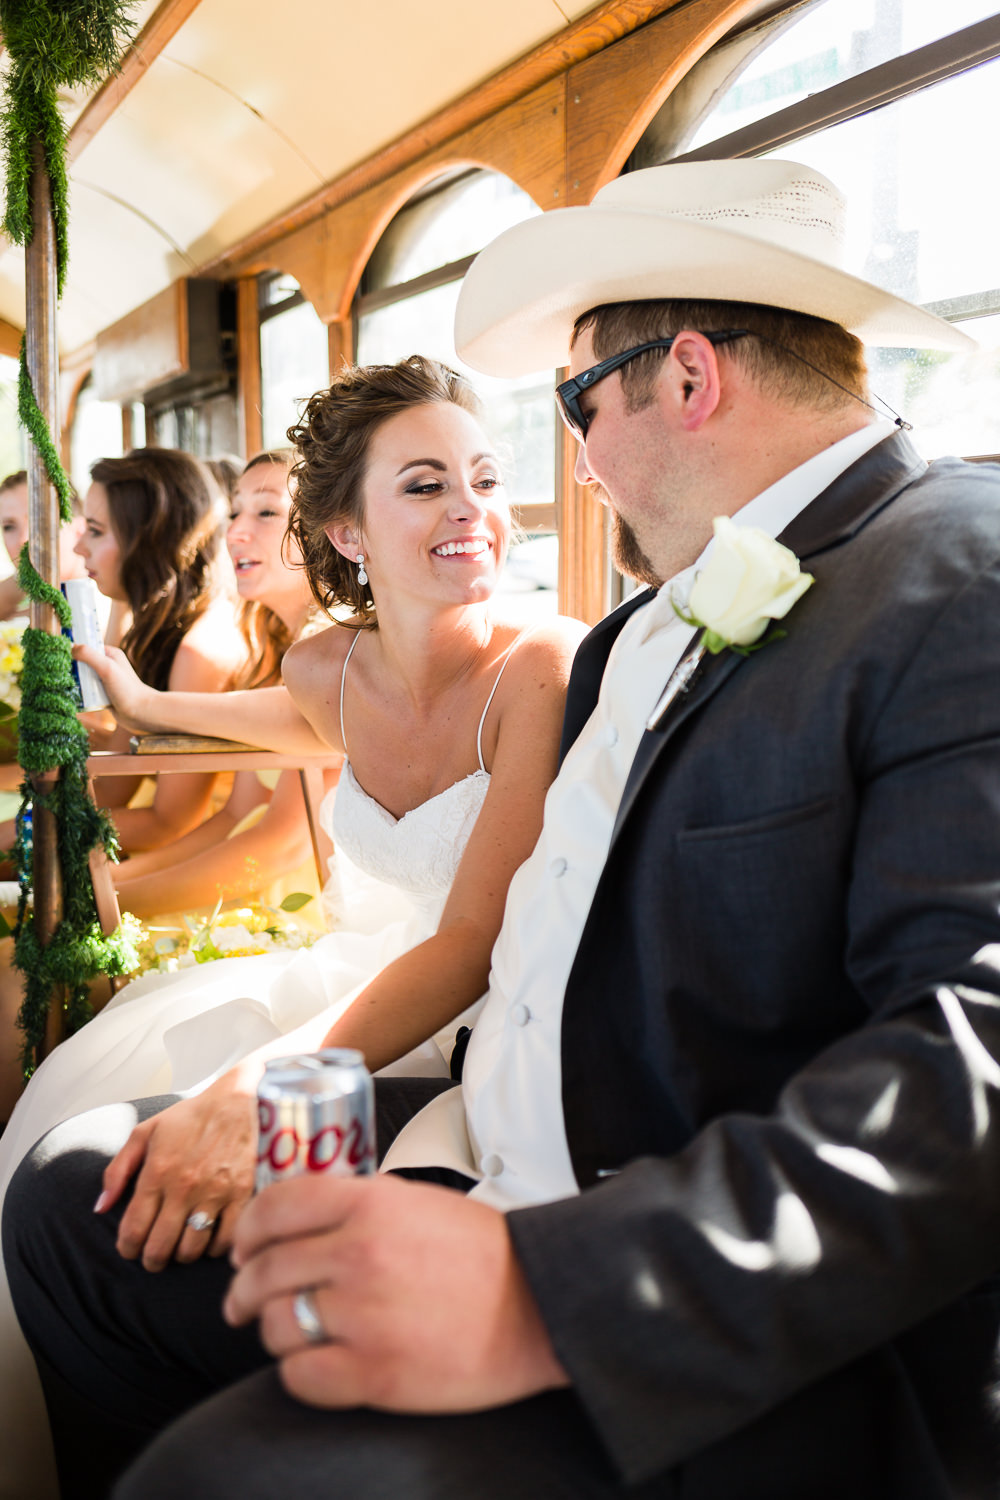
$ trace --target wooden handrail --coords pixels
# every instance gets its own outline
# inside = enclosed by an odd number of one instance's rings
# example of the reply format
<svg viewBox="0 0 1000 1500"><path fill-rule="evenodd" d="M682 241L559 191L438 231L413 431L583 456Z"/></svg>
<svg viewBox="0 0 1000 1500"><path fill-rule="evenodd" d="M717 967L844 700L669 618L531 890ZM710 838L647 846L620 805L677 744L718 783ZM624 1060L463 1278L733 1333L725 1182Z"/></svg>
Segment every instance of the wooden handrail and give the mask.
<svg viewBox="0 0 1000 1500"><path fill-rule="evenodd" d="M279 753L227 741L181 736L156 736L157 745L129 752L95 751L87 758L90 777L151 775L175 772L273 769L322 770L338 766L342 757L332 750L326 755L307 756Z"/></svg>

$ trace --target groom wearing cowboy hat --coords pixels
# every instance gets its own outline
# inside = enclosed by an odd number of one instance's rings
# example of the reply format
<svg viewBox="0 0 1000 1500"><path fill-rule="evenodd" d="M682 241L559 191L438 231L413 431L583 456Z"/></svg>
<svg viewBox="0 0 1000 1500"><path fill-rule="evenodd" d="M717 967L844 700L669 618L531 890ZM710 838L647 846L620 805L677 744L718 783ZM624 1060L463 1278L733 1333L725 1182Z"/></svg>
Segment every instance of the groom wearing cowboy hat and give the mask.
<svg viewBox="0 0 1000 1500"><path fill-rule="evenodd" d="M1000 1479L997 1345L1000 1183L1000 473L947 458L929 466L870 402L861 342L961 348L956 330L839 269L840 197L829 182L794 162L741 161L653 168L612 182L590 206L553 212L510 229L473 263L458 306L458 347L473 366L504 376L570 362L557 399L578 444L577 475L611 509L620 564L647 584L583 643L570 686L563 767L550 792L539 846L515 879L463 1077L396 1136L387 1167L450 1166L471 1179L467 1196L397 1179L298 1181L267 1190L244 1213L224 1316L237 1329L257 1320L291 1402L269 1369L205 1403L156 1441L116 1492L122 1500L269 1494L601 1500L618 1495L711 1500L987 1500ZM13 1284L28 1334L59 1370L59 1316L97 1350L86 1396L101 1405L100 1319L128 1320L109 1292L78 1294L48 1254L45 1173L36 1163L8 1197ZM189 1307L210 1319L222 1269L189 1266ZM178 1411L206 1388L175 1359L168 1402ZM39 1265L48 1281L44 1314L35 1309Z"/></svg>

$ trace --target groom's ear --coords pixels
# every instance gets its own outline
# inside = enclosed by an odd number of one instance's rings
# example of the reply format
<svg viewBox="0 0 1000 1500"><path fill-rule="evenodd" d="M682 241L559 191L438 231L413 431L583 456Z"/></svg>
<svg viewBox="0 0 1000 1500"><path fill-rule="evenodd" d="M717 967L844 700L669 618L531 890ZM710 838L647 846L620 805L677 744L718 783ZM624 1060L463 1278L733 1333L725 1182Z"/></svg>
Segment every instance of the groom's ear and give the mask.
<svg viewBox="0 0 1000 1500"><path fill-rule="evenodd" d="M715 348L702 333L691 330L683 330L674 336L674 342L663 365L658 391L663 406L685 431L698 431L716 413L721 401L721 379L718 356Z"/></svg>

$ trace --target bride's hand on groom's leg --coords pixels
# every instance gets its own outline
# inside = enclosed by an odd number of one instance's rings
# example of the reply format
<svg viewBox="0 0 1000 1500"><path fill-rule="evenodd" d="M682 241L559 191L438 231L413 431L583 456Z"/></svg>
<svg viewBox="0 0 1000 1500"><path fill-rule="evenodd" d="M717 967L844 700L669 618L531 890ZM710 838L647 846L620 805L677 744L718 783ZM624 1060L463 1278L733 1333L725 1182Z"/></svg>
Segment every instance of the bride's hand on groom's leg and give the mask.
<svg viewBox="0 0 1000 1500"><path fill-rule="evenodd" d="M160 1271L173 1259L190 1263L206 1253L217 1256L228 1252L239 1213L253 1193L257 1135L256 1096L236 1087L227 1076L192 1098L182 1100L135 1127L128 1140L106 1168L95 1212L107 1212L121 1199L134 1179L132 1195L123 1213L117 1239L118 1250L125 1259L141 1259L146 1270Z"/></svg>

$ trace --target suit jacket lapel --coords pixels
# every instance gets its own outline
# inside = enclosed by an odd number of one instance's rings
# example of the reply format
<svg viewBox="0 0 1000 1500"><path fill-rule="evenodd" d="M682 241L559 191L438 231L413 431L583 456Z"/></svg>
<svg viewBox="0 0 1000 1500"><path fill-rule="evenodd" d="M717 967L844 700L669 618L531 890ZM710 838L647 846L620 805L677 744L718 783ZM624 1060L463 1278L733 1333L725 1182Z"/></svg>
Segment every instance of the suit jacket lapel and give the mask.
<svg viewBox="0 0 1000 1500"><path fill-rule="evenodd" d="M683 724L706 703L714 694L749 659L728 651L716 656L705 655L686 690L676 698L656 730L645 732L640 740L619 805L612 837L613 843L650 769ZM693 642L691 650L697 649Z"/></svg>
<svg viewBox="0 0 1000 1500"><path fill-rule="evenodd" d="M901 431L883 440L843 473L787 526L777 539L803 560L851 539L906 486L925 472L928 466Z"/></svg>
<svg viewBox="0 0 1000 1500"><path fill-rule="evenodd" d="M834 546L847 542L907 485L928 467L901 431L879 443L841 475L788 525L778 539L804 562ZM656 730L646 732L641 738L620 803L612 837L614 842L652 766L664 752L675 734L750 658L727 650L718 656L705 656L685 691L676 698ZM690 650L697 650L697 637Z"/></svg>

